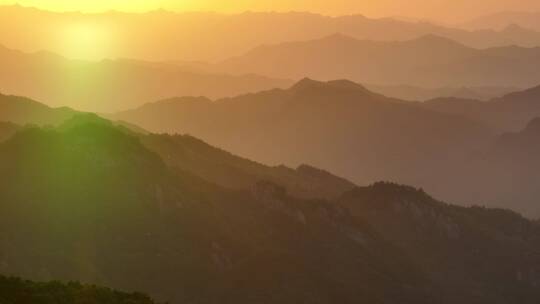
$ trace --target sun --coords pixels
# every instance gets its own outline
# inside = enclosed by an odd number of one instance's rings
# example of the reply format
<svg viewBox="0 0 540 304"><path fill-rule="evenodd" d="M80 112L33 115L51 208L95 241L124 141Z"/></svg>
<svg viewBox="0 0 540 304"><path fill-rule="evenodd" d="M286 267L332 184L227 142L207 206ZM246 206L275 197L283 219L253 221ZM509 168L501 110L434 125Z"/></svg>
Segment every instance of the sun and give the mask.
<svg viewBox="0 0 540 304"><path fill-rule="evenodd" d="M64 51L62 53L66 56L73 59L96 60L105 57L109 53L111 41L109 32L106 26L101 24L87 21L82 21L66 25L61 32L60 42Z"/></svg>

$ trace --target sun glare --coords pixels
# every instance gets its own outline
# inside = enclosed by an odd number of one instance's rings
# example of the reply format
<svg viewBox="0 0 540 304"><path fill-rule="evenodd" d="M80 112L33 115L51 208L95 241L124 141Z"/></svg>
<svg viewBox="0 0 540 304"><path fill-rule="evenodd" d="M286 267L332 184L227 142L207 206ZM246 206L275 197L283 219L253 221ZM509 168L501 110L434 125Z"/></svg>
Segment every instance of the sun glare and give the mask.
<svg viewBox="0 0 540 304"><path fill-rule="evenodd" d="M70 58L77 59L96 60L104 57L108 54L110 41L107 28L103 25L86 22L84 23L76 23L64 28L61 40L64 50L65 55Z"/></svg>

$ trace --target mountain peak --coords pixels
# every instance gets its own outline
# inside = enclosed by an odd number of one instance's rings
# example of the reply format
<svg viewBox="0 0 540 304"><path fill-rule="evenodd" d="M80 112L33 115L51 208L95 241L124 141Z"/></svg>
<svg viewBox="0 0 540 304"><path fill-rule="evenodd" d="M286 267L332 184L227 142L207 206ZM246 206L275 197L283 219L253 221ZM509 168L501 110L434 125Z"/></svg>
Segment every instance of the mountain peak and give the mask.
<svg viewBox="0 0 540 304"><path fill-rule="evenodd" d="M319 88L328 87L344 89L349 89L368 90L364 86L349 80L343 79L331 80L326 82L314 80L310 78L305 77L293 85L290 90L294 91L311 88Z"/></svg>
<svg viewBox="0 0 540 304"><path fill-rule="evenodd" d="M299 81L288 90L295 93L319 92L323 91L341 92L345 92L364 95L374 96L378 94L376 94L370 91L363 86L359 84L352 81L343 79L337 80L326 81L326 82L314 80L309 78L304 78Z"/></svg>
<svg viewBox="0 0 540 304"><path fill-rule="evenodd" d="M333 87L343 88L346 89L350 89L367 90L365 87L355 82L345 79L340 79L336 80L328 81L327 84Z"/></svg>
<svg viewBox="0 0 540 304"><path fill-rule="evenodd" d="M296 91L306 89L308 88L319 87L323 86L324 84L323 82L317 81L307 77L305 77L294 84L290 89L292 91Z"/></svg>

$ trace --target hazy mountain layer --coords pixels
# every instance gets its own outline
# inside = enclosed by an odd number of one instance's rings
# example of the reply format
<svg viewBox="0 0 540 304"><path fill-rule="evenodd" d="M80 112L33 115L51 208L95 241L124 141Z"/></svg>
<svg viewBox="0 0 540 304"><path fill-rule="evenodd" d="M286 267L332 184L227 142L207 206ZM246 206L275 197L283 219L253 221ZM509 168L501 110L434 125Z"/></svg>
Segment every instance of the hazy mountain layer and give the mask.
<svg viewBox="0 0 540 304"><path fill-rule="evenodd" d="M518 131L524 128L529 121L540 116L540 85L526 90L510 93L499 98L492 99L488 102L477 101L479 100L448 98L440 98L429 101L422 105L426 108L443 113L458 115L471 119L500 130L507 131Z"/></svg>
<svg viewBox="0 0 540 304"><path fill-rule="evenodd" d="M47 50L69 56L117 58L132 58L159 61L173 60L220 61L243 53L257 46L291 41L315 39L337 33L342 33L360 39L385 41L410 40L429 34L437 35L454 40L469 46L483 48L496 46L517 45L532 47L540 45L540 33L517 27L511 27L500 30L490 30L470 31L445 27L425 22L413 22L387 18L373 19L358 15L331 17L308 13L262 13L250 12L229 15L210 13L177 13L160 11L138 14L111 12L100 14L60 13L47 12L14 6L2 6L0 10L0 30L3 34L0 40L0 44L27 51ZM103 44L103 48L93 48L93 43ZM84 34L89 34L91 38L80 37ZM29 19L32 24L28 26Z"/></svg>
<svg viewBox="0 0 540 304"><path fill-rule="evenodd" d="M130 108L153 100L184 95L219 97L231 96L289 85L289 81L272 79L255 75L235 76L194 72L172 64L155 64L137 61L123 60L107 60L96 62L74 61L49 53L25 53L0 47L0 92L27 96L54 106L67 106L80 110L111 112Z"/></svg>
<svg viewBox="0 0 540 304"><path fill-rule="evenodd" d="M503 96L509 93L515 92L520 90L520 88L514 87L450 87L428 88L405 85L365 85L368 89L386 96L405 100L418 101L426 101L438 98L449 97L467 99L474 99L486 101Z"/></svg>
<svg viewBox="0 0 540 304"><path fill-rule="evenodd" d="M518 25L521 27L531 29L536 31L540 30L540 12L512 11L502 11L494 14L482 16L461 24L461 26L470 29L502 29L509 26Z"/></svg>
<svg viewBox="0 0 540 304"><path fill-rule="evenodd" d="M483 150L470 156L466 161L440 174L439 178L432 180L430 189L438 196L457 203L466 204L475 203L484 204L494 207L510 208L535 218L540 218L540 207L538 203L540 179L540 120L537 118L531 121L521 132L504 134Z"/></svg>
<svg viewBox="0 0 540 304"><path fill-rule="evenodd" d="M239 157L220 149L213 147L194 137L178 135L160 135L150 134L141 137L142 143L151 150L159 154L168 165L176 169L186 171L226 188L237 189L245 189L253 187L259 180L267 180L283 186L291 195L302 198L315 199L335 199L345 192L354 188L354 184L344 179L335 176L325 171L306 165L301 165L296 170L284 166L270 167Z"/></svg>
<svg viewBox="0 0 540 304"><path fill-rule="evenodd" d="M493 132L481 125L460 117L427 110L408 102L388 98L371 92L359 85L348 81L333 81L326 83L306 79L287 90L275 90L214 101L205 99L181 98L162 101L146 105L140 108L115 115L115 119L128 121L155 132L187 133L239 155L269 164L282 164L296 166L304 163L329 170L361 184L381 180L393 180L418 185L423 181L489 140Z"/></svg>
<svg viewBox="0 0 540 304"><path fill-rule="evenodd" d="M405 84L424 87L501 86L530 87L540 84L540 73L535 67L540 57L540 48L527 48L511 46L483 49L471 48L449 39L439 36L429 35L411 40L386 42L356 39L351 36L337 34L314 40L297 41L258 47L242 55L224 61L216 66L219 70L234 73L255 73L275 77L294 79L305 77L328 80L335 79L347 79L364 83L400 85Z"/></svg>
<svg viewBox="0 0 540 304"><path fill-rule="evenodd" d="M296 170L284 166L270 167L239 157L220 149L211 146L191 136L176 136L150 134L145 130L135 125L122 121L115 121L114 124L121 127L125 132L138 135L145 146L160 155L171 167L194 174L226 188L239 189L249 188L261 179L273 181L285 187L293 195L306 198L335 198L354 187L352 183L342 178L337 177L325 171L306 165L301 165ZM0 96L0 141L6 140L21 129L20 125L30 125L53 126L68 123L71 118L75 116L79 122L84 119L92 121L98 117L94 115L83 116L78 112L65 108L60 109L48 107L38 102L25 98L14 96Z"/></svg>
<svg viewBox="0 0 540 304"><path fill-rule="evenodd" d="M534 168L538 154L529 149L535 146L533 136L529 145L522 146L527 156L514 161L512 156L496 157L490 162L486 158L496 140L495 135L511 130L521 130L534 116L539 116L536 88L511 94L486 102L473 100L443 99L416 104L388 98L371 92L356 84L345 81L323 83L304 79L289 90L276 90L216 101L182 98L149 104L138 109L118 114L115 118L126 120L157 132L188 133L238 154L264 163L294 165L305 163L329 170L360 184L383 180L389 180L421 186L443 199L467 205L474 204L510 208L532 217L540 216L534 200L538 195Z"/></svg>

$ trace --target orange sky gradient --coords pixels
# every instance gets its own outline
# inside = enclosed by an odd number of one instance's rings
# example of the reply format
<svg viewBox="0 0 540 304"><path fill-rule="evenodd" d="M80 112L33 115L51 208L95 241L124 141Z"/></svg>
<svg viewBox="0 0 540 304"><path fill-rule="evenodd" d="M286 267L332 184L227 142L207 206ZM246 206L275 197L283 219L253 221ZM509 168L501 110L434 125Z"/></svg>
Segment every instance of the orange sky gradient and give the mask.
<svg viewBox="0 0 540 304"><path fill-rule="evenodd" d="M361 14L371 17L398 16L433 19L443 22L459 22L482 15L505 10L519 10L532 11L540 10L540 1L536 0L393 0L336 0L332 1L326 0L274 0L270 1L256 0L225 1L221 0L99 0L85 1L63 0L0 0L0 5L17 4L55 11L69 11L100 12L110 10L115 10L135 12L142 12L162 8L175 11L212 11L228 13L240 12L248 10L257 11L307 11L320 13L328 15Z"/></svg>

